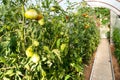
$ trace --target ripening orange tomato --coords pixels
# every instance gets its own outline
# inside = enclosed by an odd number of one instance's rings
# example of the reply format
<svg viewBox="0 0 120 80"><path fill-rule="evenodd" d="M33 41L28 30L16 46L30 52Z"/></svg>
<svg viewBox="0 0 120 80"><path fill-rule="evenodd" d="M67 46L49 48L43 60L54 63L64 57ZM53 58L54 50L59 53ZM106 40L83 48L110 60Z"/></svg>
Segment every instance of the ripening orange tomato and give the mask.
<svg viewBox="0 0 120 80"><path fill-rule="evenodd" d="M38 20L43 19L43 15L42 14L38 14L37 18L35 19Z"/></svg>
<svg viewBox="0 0 120 80"><path fill-rule="evenodd" d="M86 29L90 27L86 25L85 27Z"/></svg>
<svg viewBox="0 0 120 80"><path fill-rule="evenodd" d="M86 29L90 27L88 24L84 26L85 28Z"/></svg>
<svg viewBox="0 0 120 80"><path fill-rule="evenodd" d="M69 16L65 16L66 20L70 19L69 18Z"/></svg>
<svg viewBox="0 0 120 80"><path fill-rule="evenodd" d="M81 16L88 17L88 15L89 14L85 13Z"/></svg>

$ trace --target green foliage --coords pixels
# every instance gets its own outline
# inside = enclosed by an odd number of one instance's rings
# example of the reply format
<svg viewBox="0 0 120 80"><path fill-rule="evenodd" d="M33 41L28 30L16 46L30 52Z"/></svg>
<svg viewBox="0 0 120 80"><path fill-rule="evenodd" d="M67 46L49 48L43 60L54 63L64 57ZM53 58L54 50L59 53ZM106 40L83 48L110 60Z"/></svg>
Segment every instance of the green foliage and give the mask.
<svg viewBox="0 0 120 80"><path fill-rule="evenodd" d="M119 45L120 41L120 29L118 28L114 28L113 35L113 39L115 46L115 54L118 60L118 61L120 65L120 43Z"/></svg>
<svg viewBox="0 0 120 80"><path fill-rule="evenodd" d="M3 80L84 80L83 69L84 71L84 64L87 63L95 50L99 42L99 32L97 28L93 19L94 15L94 10L90 8L85 8L87 7L77 9L77 16L73 13L68 11L64 11L59 5L56 13L56 11L52 11L50 10L51 6L51 4L55 6L59 4L56 1L52 0L41 0L41 4L32 5L34 4L25 5L28 4L27 0L26 1L20 0L12 0L8 2L4 0L3 0L3 4L0 5L0 11L3 13L0 13L0 19L1 17L0 24L1 29L0 32L0 79ZM38 20L26 19L24 16L25 11L30 8L34 9L41 13L44 17L44 25L39 25Z"/></svg>
<svg viewBox="0 0 120 80"><path fill-rule="evenodd" d="M99 18L103 21L101 21L103 25L104 25L110 22L110 10L106 8L101 8L97 7L99 8L95 8L95 11L98 19Z"/></svg>

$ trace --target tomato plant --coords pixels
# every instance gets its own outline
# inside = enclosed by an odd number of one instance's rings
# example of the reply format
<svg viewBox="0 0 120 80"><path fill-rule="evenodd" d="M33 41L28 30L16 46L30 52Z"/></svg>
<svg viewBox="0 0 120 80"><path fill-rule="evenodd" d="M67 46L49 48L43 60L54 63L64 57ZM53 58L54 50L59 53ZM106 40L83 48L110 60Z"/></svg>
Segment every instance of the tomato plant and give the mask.
<svg viewBox="0 0 120 80"><path fill-rule="evenodd" d="M115 47L115 54L118 60L118 61L120 65L120 43L119 45L120 41L120 29L118 28L114 28L113 35L113 39Z"/></svg>
<svg viewBox="0 0 120 80"><path fill-rule="evenodd" d="M84 78L83 72L84 70L84 66L89 60L96 48L99 42L99 32L94 20L92 20L94 17L94 9L90 8L84 6L84 8L80 7L76 8L77 14L75 14L71 12L72 8L67 9L66 11L59 6L59 3L53 0L36 0L36 4L33 4L28 1L30 0L17 0L5 2L7 1L3 0L1 3L0 8L1 13L0 14L0 19L1 17L0 24L1 29L0 32L0 42L1 40L0 47L0 79L3 80L83 80Z"/></svg>
<svg viewBox="0 0 120 80"><path fill-rule="evenodd" d="M95 10L97 18L101 19L102 26L103 25L105 25L109 23L110 21L110 10L106 8L95 8Z"/></svg>

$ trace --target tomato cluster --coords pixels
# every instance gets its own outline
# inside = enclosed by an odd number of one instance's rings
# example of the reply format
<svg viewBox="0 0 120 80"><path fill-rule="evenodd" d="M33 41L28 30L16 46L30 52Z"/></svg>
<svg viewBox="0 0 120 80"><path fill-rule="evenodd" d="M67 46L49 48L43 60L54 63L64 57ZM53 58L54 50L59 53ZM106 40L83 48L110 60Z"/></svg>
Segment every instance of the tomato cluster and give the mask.
<svg viewBox="0 0 120 80"><path fill-rule="evenodd" d="M45 24L44 20L44 16L40 13L38 12L34 9L30 9L25 12L25 17L29 19L34 19L39 21L37 22L41 25L44 25Z"/></svg>

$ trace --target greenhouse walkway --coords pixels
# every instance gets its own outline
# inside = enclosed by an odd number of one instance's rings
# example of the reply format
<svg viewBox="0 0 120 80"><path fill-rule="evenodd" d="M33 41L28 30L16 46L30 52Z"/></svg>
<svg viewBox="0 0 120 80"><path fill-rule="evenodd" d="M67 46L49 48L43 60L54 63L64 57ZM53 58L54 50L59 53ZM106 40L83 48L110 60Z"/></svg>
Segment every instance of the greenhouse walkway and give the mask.
<svg viewBox="0 0 120 80"><path fill-rule="evenodd" d="M95 58L92 70L90 78L90 80L115 80L114 77L114 75L111 61L111 57L109 43L107 39L106 38L102 38L104 39L101 39L99 46L98 46Z"/></svg>

